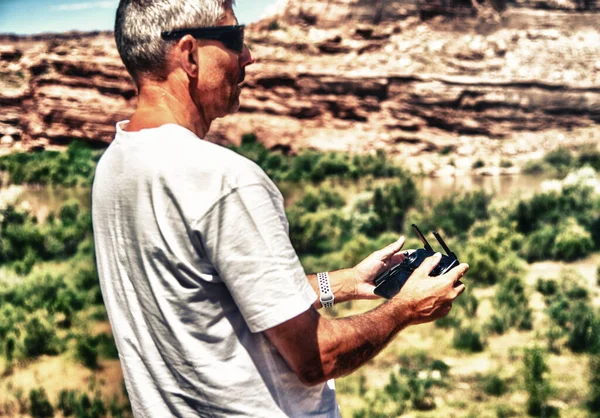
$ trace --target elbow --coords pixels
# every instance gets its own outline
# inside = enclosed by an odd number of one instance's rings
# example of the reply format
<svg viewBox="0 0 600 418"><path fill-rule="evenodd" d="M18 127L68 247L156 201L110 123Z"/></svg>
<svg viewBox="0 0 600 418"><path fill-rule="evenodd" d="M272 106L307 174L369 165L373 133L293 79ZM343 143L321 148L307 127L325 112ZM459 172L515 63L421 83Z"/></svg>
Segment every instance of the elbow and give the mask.
<svg viewBox="0 0 600 418"><path fill-rule="evenodd" d="M313 359L313 361L306 361L302 363L302 365L296 368L295 373L304 386L315 386L324 383L334 377L333 368L328 366L330 363L321 358L322 359Z"/></svg>
<svg viewBox="0 0 600 418"><path fill-rule="evenodd" d="M305 370L297 371L296 374L301 383L306 386L315 386L323 383L329 380L322 370L315 368L308 368Z"/></svg>

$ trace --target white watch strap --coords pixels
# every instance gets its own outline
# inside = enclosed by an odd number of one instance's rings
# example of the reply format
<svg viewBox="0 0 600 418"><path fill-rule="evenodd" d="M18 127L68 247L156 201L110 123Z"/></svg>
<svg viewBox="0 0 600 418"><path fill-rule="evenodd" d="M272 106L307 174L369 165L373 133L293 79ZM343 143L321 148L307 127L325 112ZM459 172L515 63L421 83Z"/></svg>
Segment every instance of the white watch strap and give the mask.
<svg viewBox="0 0 600 418"><path fill-rule="evenodd" d="M323 307L332 307L334 304L334 296L330 286L330 284L328 272L322 272L317 274L318 284L319 282L320 298L320 302Z"/></svg>

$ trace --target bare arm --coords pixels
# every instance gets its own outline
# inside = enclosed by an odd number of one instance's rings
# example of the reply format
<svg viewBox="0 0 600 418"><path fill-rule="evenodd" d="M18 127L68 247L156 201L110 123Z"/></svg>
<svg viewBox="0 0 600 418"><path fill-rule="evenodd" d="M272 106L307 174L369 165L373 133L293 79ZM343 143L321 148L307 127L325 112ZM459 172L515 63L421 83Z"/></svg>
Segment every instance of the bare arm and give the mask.
<svg viewBox="0 0 600 418"><path fill-rule="evenodd" d="M455 283L464 275L468 268L467 264L462 264L443 276L429 277L429 274L439 262L441 256L437 255L429 258L415 271L397 296L366 313L345 318L329 320L323 317L312 307L303 314L264 332L302 382L309 385L320 383L329 379L345 375L355 370L380 352L398 332L410 325L433 321L446 315L450 311L453 301L464 289L464 285Z"/></svg>

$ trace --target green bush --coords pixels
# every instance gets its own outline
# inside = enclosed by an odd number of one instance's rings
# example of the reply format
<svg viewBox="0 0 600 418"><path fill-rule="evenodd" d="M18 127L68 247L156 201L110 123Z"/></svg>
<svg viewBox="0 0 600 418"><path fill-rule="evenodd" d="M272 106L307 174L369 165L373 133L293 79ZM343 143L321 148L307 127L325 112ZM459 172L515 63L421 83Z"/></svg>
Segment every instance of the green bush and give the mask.
<svg viewBox="0 0 600 418"><path fill-rule="evenodd" d="M326 178L336 177L341 178L356 179L366 176L372 176L378 178L388 178L403 175L403 171L399 167L388 160L387 155L383 150L378 150L375 155L371 154L362 156L336 152L303 151L297 155L287 155L277 151L268 151L258 139L254 133L243 135L240 147L231 146L231 149L257 163L275 181L320 181Z"/></svg>
<svg viewBox="0 0 600 418"><path fill-rule="evenodd" d="M30 412L32 417L37 418L45 418L54 416L54 410L48 399L44 388L37 389L32 389L29 394L30 408Z"/></svg>
<svg viewBox="0 0 600 418"><path fill-rule="evenodd" d="M53 323L53 318L44 311L37 311L27 317L24 327L24 336L22 344L23 346L22 350L25 358L34 358L44 354L56 354L58 351L58 342Z"/></svg>
<svg viewBox="0 0 600 418"><path fill-rule="evenodd" d="M79 185L91 185L93 174L97 162L103 151L95 151L85 144L74 140L65 152L48 151L10 154L0 157L0 170L9 173L10 182L14 184L53 184L69 186Z"/></svg>
<svg viewBox="0 0 600 418"><path fill-rule="evenodd" d="M10 205L0 211L0 263L9 263L13 262L13 266L18 274L23 275L29 274L33 266L39 259L46 260L64 259L73 255L77 252L78 247L87 237L91 236L91 220L89 212L80 211L78 204L67 202L61 209L60 221L54 220L45 224L39 224L36 218L26 211L17 209Z"/></svg>
<svg viewBox="0 0 600 418"><path fill-rule="evenodd" d="M352 231L352 226L350 221L343 212L336 210L326 210L314 213L306 212L296 207L291 207L287 212L290 228L290 238L296 250L300 254L315 254L317 255L330 252L341 249L343 243L350 239Z"/></svg>
<svg viewBox="0 0 600 418"><path fill-rule="evenodd" d="M59 401L57 407L57 409L61 411L65 417L71 416L76 413L77 407L77 392L73 390L68 390L62 389L59 394Z"/></svg>
<svg viewBox="0 0 600 418"><path fill-rule="evenodd" d="M594 313L593 309L586 304L580 301L571 306L568 331L568 339L567 346L574 352L585 352L590 351L597 347L600 336L600 324Z"/></svg>
<svg viewBox="0 0 600 418"><path fill-rule="evenodd" d="M556 149L549 152L545 155L543 160L548 164L553 167L558 168L568 168L573 165L574 159L572 152L568 148L560 147Z"/></svg>
<svg viewBox="0 0 600 418"><path fill-rule="evenodd" d="M496 374L491 374L484 377L482 384L483 391L487 394L491 396L501 396L506 393L507 389L505 380L501 378Z"/></svg>
<svg viewBox="0 0 600 418"><path fill-rule="evenodd" d="M495 310L494 321L499 321L502 325L502 331L512 327L516 327L521 330L528 330L532 329L532 312L529 306L524 284L522 279L518 276L514 275L507 278L500 283L492 301ZM498 324L493 324L489 329L498 330Z"/></svg>
<svg viewBox="0 0 600 418"><path fill-rule="evenodd" d="M492 196L482 191L475 191L459 195L454 194L441 200L434 205L429 213L421 223L420 228L423 230L440 230L444 232L444 236L465 236L470 228L474 225L476 221L489 219L489 208Z"/></svg>
<svg viewBox="0 0 600 418"><path fill-rule="evenodd" d="M591 234L578 224L577 220L573 218L567 218L560 226L559 231L556 237L553 249L554 258L559 260L572 261L586 256L592 252L594 248L594 243L592 239Z"/></svg>
<svg viewBox="0 0 600 418"><path fill-rule="evenodd" d="M551 388L548 382L548 374L549 370L545 358L545 354L539 346L525 349L523 361L523 372L525 387L528 394L527 405L527 413L531 416L537 417L548 416L547 414L550 410L547 404L547 402L551 392Z"/></svg>
<svg viewBox="0 0 600 418"><path fill-rule="evenodd" d="M538 278L536 285L536 290L546 297L555 295L559 291L559 287L557 281L553 279L548 279Z"/></svg>
<svg viewBox="0 0 600 418"><path fill-rule="evenodd" d="M86 367L90 369L94 369L98 368L98 340L94 337L87 335L81 335L76 339L75 351L75 355L76 359L80 362Z"/></svg>
<svg viewBox="0 0 600 418"><path fill-rule="evenodd" d="M410 177L402 177L381 187L376 188L373 195L372 210L376 217L376 222L369 230L361 231L371 236L375 236L385 231L391 231L400 232L404 231L404 221L407 211L410 207L414 206L418 198L418 192L415 184Z"/></svg>
<svg viewBox="0 0 600 418"><path fill-rule="evenodd" d="M587 407L590 411L596 415L600 412L600 353L598 352L591 355L589 359L588 373L589 391L587 398Z"/></svg>
<svg viewBox="0 0 600 418"><path fill-rule="evenodd" d="M455 328L453 340L453 347L458 349L467 351L472 352L479 352L483 351L484 347L484 342L480 333L471 327L461 327Z"/></svg>

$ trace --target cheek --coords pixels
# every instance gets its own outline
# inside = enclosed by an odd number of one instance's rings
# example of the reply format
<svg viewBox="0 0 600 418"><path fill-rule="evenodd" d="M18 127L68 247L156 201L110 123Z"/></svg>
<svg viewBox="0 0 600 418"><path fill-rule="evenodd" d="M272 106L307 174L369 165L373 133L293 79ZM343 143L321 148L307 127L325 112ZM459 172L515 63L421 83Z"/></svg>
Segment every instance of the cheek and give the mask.
<svg viewBox="0 0 600 418"><path fill-rule="evenodd" d="M224 53L201 62L199 67L200 73L199 83L204 87L201 89L207 92L213 91L213 92L226 89L228 90L235 85L237 85L237 80L239 76L239 72L236 65L228 54L224 54Z"/></svg>

